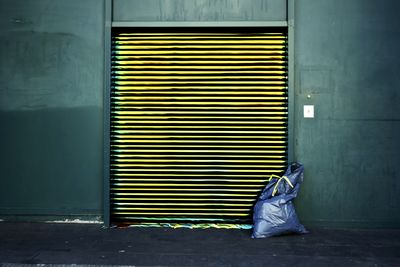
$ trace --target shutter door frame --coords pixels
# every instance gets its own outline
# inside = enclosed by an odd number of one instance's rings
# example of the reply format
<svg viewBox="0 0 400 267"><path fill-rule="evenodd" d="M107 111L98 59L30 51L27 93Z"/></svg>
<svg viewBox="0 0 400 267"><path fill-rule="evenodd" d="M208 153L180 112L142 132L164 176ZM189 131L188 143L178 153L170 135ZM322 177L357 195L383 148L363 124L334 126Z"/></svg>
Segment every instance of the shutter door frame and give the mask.
<svg viewBox="0 0 400 267"><path fill-rule="evenodd" d="M113 12L113 0L106 0L104 9L105 19L105 23L104 46L105 50L104 57L104 95L103 99L104 107L103 126L104 124L103 138L104 142L103 147L103 204L103 222L106 227L110 227L112 224L110 214L110 123L111 105L110 104L111 78L111 33L113 29L124 27L136 27L144 29L153 27L162 28L166 27L177 28L186 28L190 27L195 28L202 27L211 29L216 27L225 28L234 28L238 29L251 27L256 29L259 28L282 27L287 29L288 41L288 129L288 161L292 161L294 158L293 144L294 144L294 87L294 74L295 69L294 64L294 20L295 0L287 0L287 20L283 21L206 21L181 21L177 22L171 21L157 21L153 22L145 21L114 21L112 14Z"/></svg>
<svg viewBox="0 0 400 267"><path fill-rule="evenodd" d="M290 58L288 63L286 65L287 70L289 77L286 79L289 89L287 89L286 93L288 97L288 103L286 104L287 110L287 116L289 117L289 121L286 122L290 123L287 126L288 135L287 137L288 139L286 143L287 147L287 149L286 153L289 155L285 155L290 159L291 155L290 154L290 146L291 132L290 128L291 128L289 111L291 110L291 106L292 104L290 94L290 68L291 70L290 62ZM286 34L286 36L290 33L290 29L286 28L280 28L285 30ZM289 44L289 48L287 50L290 54L290 38L288 43L287 41L287 44ZM271 29L270 27L262 29L265 31L269 31ZM256 31L258 32L262 32L261 28L257 28ZM234 29L237 31L243 31L243 28L239 29ZM228 29L226 28L221 28L221 29L226 31ZM110 116L112 111L110 108L110 112L108 116ZM216 30L215 29L211 29L211 32ZM158 28L157 30L159 31L163 30ZM205 29L210 32L209 28ZM147 32L150 28L146 28ZM110 179L108 182L110 183ZM111 208L111 206L108 207ZM187 31L189 30L184 30ZM110 186L111 188L111 183Z"/></svg>

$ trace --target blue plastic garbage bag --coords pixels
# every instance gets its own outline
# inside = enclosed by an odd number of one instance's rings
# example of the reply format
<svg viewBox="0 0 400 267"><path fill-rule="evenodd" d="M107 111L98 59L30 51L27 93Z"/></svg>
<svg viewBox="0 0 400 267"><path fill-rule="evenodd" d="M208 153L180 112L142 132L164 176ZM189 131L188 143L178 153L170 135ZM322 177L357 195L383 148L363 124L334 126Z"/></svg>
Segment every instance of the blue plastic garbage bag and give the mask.
<svg viewBox="0 0 400 267"><path fill-rule="evenodd" d="M303 179L304 166L298 163L291 163L282 177L272 175L269 182L261 194L254 208L253 220L254 224L252 238L262 238L291 233L296 233L303 234L308 232L305 228L299 221L292 200L296 197Z"/></svg>

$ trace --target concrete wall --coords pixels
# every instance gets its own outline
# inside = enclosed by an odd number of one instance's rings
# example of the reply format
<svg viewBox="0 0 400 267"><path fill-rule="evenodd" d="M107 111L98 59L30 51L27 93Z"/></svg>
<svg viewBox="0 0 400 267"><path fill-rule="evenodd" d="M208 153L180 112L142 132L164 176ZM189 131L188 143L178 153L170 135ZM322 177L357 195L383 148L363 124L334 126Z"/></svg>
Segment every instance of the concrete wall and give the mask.
<svg viewBox="0 0 400 267"><path fill-rule="evenodd" d="M113 20L121 22L124 21L131 21L148 22L161 21L165 22L172 21L257 21L286 21L286 0L193 0L124 0L113 0Z"/></svg>
<svg viewBox="0 0 400 267"><path fill-rule="evenodd" d="M0 144L1 151L0 170L0 215L58 215L99 216L102 212L102 123L104 39L103 2L95 0L75 1L51 0L26 1L20 0L1 0L0 5Z"/></svg>
<svg viewBox="0 0 400 267"><path fill-rule="evenodd" d="M306 165L305 181L296 203L301 219L308 224L342 226L400 227L400 173L396 166L400 161L400 140L397 135L400 130L400 78L399 51L400 35L397 1L345 0L297 0L295 12L295 132L294 153L296 159ZM102 212L102 124L104 33L103 1L61 1L30 1L0 0L0 144L1 150L0 171L0 216L21 215L100 216ZM244 12L229 11L225 15L233 20L261 20L263 14L255 11L268 10L269 1L245 1L249 6L243 7L241 1L233 1L235 7ZM303 104L315 104L316 116L313 120L301 118ZM194 20L180 15L174 20L168 10L150 15L166 21ZM215 20L215 14L198 15L192 10L195 18L206 21ZM204 5L204 0L192 2L194 7ZM121 22L127 13L120 11ZM218 1L225 5L230 5L229 1ZM175 0L166 0L172 7ZM190 9L189 1L185 1L186 8ZM139 9L148 10L148 6Z"/></svg>
<svg viewBox="0 0 400 267"><path fill-rule="evenodd" d="M296 2L295 62L296 76L295 154L297 159L305 164L305 182L297 204L303 220L319 224L366 226L400 226L400 172L397 166L400 162L400 68L399 59L400 29L399 5L398 1L346 0L329 1L301 0ZM302 104L314 104L316 109L316 119L302 119ZM311 99L307 99L307 94L311 94Z"/></svg>

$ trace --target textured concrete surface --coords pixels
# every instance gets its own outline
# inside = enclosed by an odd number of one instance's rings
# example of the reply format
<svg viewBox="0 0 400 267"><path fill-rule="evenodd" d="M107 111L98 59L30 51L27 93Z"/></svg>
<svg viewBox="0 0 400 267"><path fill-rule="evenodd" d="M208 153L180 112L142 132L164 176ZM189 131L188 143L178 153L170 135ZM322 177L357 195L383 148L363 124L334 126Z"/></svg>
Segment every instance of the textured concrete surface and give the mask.
<svg viewBox="0 0 400 267"><path fill-rule="evenodd" d="M0 122L1 126L0 137L1 157L0 164L1 173L0 186L0 214L6 216L18 215L23 216L53 215L53 219L66 219L69 214L82 219L85 215L100 216L102 211L103 123L103 109L104 49L103 36L104 32L103 1L93 0L46 1L0 0Z"/></svg>
<svg viewBox="0 0 400 267"><path fill-rule="evenodd" d="M91 224L55 224L33 223L12 223L2 222L0 226L0 263L4 266L49 266L49 267L74 265L124 265L147 266L336 266L400 266L400 230L368 230L312 229L310 234L301 236L295 235L256 240L250 238L251 230L206 229L202 230L159 228L121 228L105 229L101 225Z"/></svg>

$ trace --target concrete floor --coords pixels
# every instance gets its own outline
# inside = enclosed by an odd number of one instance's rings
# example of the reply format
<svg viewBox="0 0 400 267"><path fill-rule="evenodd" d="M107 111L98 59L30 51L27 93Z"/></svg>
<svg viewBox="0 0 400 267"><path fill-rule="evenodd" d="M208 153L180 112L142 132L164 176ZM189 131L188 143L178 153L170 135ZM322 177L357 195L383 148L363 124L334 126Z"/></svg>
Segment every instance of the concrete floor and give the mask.
<svg viewBox="0 0 400 267"><path fill-rule="evenodd" d="M311 229L311 234L300 236L296 235L254 240L250 238L251 230L198 229L138 228L105 229L99 224L56 224L34 223L17 223L1 222L0 227L0 266L4 267L27 266L47 266L51 267L62 266L107 266L114 265L160 266L299 266L400 266L400 230L367 230Z"/></svg>

